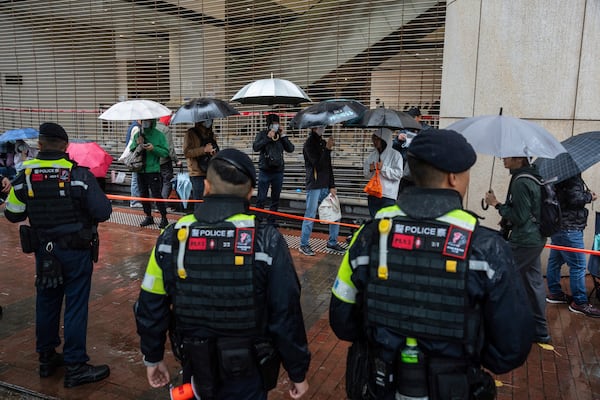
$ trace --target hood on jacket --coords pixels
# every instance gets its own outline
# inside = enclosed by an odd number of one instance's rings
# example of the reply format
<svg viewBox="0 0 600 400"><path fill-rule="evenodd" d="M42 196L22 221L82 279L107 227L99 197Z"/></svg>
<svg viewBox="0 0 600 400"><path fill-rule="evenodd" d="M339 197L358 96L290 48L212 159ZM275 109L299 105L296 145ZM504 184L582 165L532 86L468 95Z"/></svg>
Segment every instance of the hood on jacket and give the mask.
<svg viewBox="0 0 600 400"><path fill-rule="evenodd" d="M386 144L384 151L387 149L391 149L392 147L392 132L390 129L386 128L379 128L374 131L373 132L372 134L382 139Z"/></svg>

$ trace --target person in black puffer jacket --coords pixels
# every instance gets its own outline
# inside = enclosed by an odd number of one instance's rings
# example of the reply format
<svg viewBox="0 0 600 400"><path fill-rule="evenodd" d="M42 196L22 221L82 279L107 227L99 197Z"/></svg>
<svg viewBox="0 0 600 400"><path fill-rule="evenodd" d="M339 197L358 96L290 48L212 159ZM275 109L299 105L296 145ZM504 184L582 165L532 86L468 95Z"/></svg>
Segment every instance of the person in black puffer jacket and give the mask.
<svg viewBox="0 0 600 400"><path fill-rule="evenodd" d="M547 282L549 293L546 298L547 303L558 304L569 303L569 310L575 313L583 314L592 317L600 317L600 311L588 303L585 285L586 259L583 253L568 251L563 251L552 249L549 256L547 268ZM588 189L580 174L556 184L556 189L561 207L562 218L561 223L561 230L550 238L553 245L584 249L583 232L587 224L588 212L585 206L598 198L596 194ZM563 292L560 282L561 266L566 263L570 272L570 286L572 298Z"/></svg>

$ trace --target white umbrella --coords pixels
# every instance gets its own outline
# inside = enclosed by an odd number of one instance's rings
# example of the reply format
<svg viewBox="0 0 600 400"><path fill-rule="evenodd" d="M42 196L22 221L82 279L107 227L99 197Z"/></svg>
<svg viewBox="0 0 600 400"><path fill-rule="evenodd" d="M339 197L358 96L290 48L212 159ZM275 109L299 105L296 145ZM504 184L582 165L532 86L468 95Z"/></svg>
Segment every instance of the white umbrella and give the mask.
<svg viewBox="0 0 600 400"><path fill-rule="evenodd" d="M274 78L268 79L261 79L250 83L246 85L233 96L230 101L236 101L243 104L259 104L263 105L286 104L291 104L296 105L305 102L311 101L307 94L298 86L292 82L284 79Z"/></svg>
<svg viewBox="0 0 600 400"><path fill-rule="evenodd" d="M137 120L156 119L164 116L171 115L172 111L165 106L157 102L150 100L137 99L135 100L129 100L120 102L113 105L99 116L99 119L119 121L120 120L127 120L125 121Z"/></svg>
<svg viewBox="0 0 600 400"><path fill-rule="evenodd" d="M509 157L538 157L553 158L566 151L563 145L549 132L538 124L514 117L499 115L485 115L466 118L450 125L446 128L454 130L462 134L477 152L502 158Z"/></svg>

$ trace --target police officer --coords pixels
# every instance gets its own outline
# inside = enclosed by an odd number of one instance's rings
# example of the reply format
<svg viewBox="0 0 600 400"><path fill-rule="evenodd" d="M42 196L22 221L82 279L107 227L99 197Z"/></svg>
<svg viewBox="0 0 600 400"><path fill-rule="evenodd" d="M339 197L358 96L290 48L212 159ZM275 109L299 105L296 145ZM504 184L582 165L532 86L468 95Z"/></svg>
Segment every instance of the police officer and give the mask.
<svg viewBox="0 0 600 400"><path fill-rule="evenodd" d="M422 132L414 138L408 149L408 162L416 184L400 196L397 204L379 210L374 220L363 225L352 241L347 254L343 260L333 287L330 308L330 325L340 339L354 342L350 353L350 365L366 351L355 351L365 341L369 360L366 374L346 383L351 393L368 393L365 398L392 399L396 393L417 392L432 399L492 399L495 394L494 380L480 368L485 367L494 373L504 373L523 364L530 350L533 328L533 318L509 248L496 231L479 226L476 216L462 209L462 201L469 183L469 170L476 160L475 152L462 136L454 131L431 129ZM409 368L400 354L407 344L407 337L416 342L423 356L418 363L424 363L423 376L412 376L408 383L402 380ZM422 382L423 388L414 388L415 382Z"/></svg>
<svg viewBox="0 0 600 400"><path fill-rule="evenodd" d="M152 387L164 386L171 379L163 357L165 338L168 330L177 357L183 362L183 383L191 382L201 399L266 399L267 391L275 386L281 359L292 383L289 393L292 398L300 398L308 389L306 377L310 359L300 303L300 286L286 242L280 233L271 225L255 226L255 216L248 214L249 204L256 177L255 168L247 155L237 149L224 149L210 160L205 181L204 202L199 204L193 213L168 226L158 239L149 261L135 310L136 321L149 382Z"/></svg>
<svg viewBox="0 0 600 400"><path fill-rule="evenodd" d="M36 350L39 354L39 376L44 377L52 376L60 365L65 365L64 387L72 387L101 380L109 376L109 369L107 365L94 366L87 364L86 339L88 316L88 305L93 265L97 258L97 224L108 219L113 211L110 202L100 188L93 174L86 168L80 167L65 154L68 143L68 135L60 125L46 121L39 128L39 152L36 158L24 162L24 170L16 177L6 203L5 216L10 222L19 222L29 218L29 225L20 225L20 232L23 252L35 252L36 266ZM60 343L59 331L61 309L65 297L63 354L55 351Z"/></svg>

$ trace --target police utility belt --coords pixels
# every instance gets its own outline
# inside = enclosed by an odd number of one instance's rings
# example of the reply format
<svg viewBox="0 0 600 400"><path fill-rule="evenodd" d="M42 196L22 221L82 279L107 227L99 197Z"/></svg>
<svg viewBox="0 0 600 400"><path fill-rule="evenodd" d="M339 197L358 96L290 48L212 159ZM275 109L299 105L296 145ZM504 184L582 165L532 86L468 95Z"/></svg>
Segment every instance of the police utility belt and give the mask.
<svg viewBox="0 0 600 400"><path fill-rule="evenodd" d="M184 381L193 377L194 386L203 400L215 399L220 388L229 384L235 384L236 380L255 377L262 379L264 391L272 390L276 385L280 367L280 357L271 343L267 340L257 341L246 338L221 337L217 338L200 339L184 338L182 342L182 361L184 372Z"/></svg>
<svg viewBox="0 0 600 400"><path fill-rule="evenodd" d="M347 381L347 385L354 386L347 389L352 400L365 399L373 400L383 398L388 393L396 393L396 399L417 398L426 398L430 400L493 400L496 396L496 389L494 380L490 374L478 367L470 365L468 361L451 358L419 356L419 365L403 363L400 350L391 362L375 354L369 349L363 355L368 365L369 375L362 384L358 381L351 382ZM354 362L360 362L355 357L352 362L349 355L348 367L361 368ZM352 348L361 344L354 343L348 354L352 354L358 350Z"/></svg>
<svg viewBox="0 0 600 400"><path fill-rule="evenodd" d="M62 235L52 239L39 234L36 230L26 225L21 225L19 230L22 249L24 253L35 253L40 260L36 264L36 275L35 284L38 289L53 289L63 284L63 266L59 259L54 252L56 246L65 249L92 249L92 260L97 263L99 250L99 241L96 227L81 230L75 233Z"/></svg>
<svg viewBox="0 0 600 400"><path fill-rule="evenodd" d="M26 225L22 225L19 227L20 239L23 253L32 253L44 246L48 243L52 243L63 249L91 249L97 241L97 229L93 228L89 228L83 229L77 232L65 234L54 237L48 237L39 233L31 227Z"/></svg>

